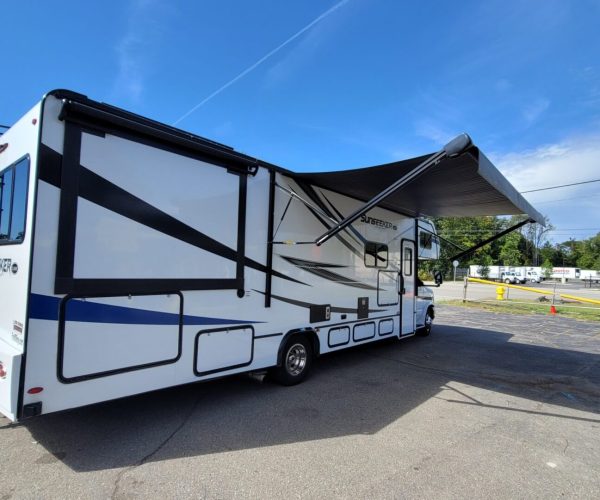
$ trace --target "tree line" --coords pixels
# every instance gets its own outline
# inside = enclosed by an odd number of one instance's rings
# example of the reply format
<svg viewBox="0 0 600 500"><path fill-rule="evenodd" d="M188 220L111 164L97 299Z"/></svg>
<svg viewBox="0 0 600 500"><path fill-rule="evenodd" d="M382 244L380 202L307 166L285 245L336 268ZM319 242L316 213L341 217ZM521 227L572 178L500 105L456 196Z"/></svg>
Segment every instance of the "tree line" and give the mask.
<svg viewBox="0 0 600 500"><path fill-rule="evenodd" d="M547 220L545 226L535 223L528 224L494 241L462 259L458 266L462 268L472 265L487 266L494 265L517 266L540 266L546 268L563 266L587 269L600 270L600 232L592 237L581 240L572 239L558 244L548 241L548 232L555 228ZM464 250L524 220L523 216L515 216L508 218L490 216L488 217L432 218L440 238L441 255L439 262L424 262L421 268L425 271L430 271L434 267L441 270L447 277L452 271L452 258Z"/></svg>

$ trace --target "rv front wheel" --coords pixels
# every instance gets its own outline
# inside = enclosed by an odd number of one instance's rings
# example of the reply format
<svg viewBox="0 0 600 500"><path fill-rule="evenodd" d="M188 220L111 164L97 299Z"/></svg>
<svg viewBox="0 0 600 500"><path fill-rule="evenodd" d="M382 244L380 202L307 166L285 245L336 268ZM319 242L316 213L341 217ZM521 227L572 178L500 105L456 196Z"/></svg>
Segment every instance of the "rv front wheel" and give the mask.
<svg viewBox="0 0 600 500"><path fill-rule="evenodd" d="M289 386L297 384L303 381L308 374L312 361L313 353L311 343L307 337L299 335L293 335L285 341L282 351L282 355L280 364L272 369L271 374L274 380L283 385Z"/></svg>
<svg viewBox="0 0 600 500"><path fill-rule="evenodd" d="M424 325L418 332L417 330L417 335L422 336L428 336L431 332L434 316L433 312L431 308L428 308L425 318Z"/></svg>

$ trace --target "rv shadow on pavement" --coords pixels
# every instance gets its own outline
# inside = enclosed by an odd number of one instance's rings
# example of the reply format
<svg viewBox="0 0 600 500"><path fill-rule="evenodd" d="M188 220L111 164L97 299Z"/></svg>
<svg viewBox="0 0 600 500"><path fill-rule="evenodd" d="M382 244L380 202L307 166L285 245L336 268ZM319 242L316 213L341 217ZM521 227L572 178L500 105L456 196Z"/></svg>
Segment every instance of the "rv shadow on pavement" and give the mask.
<svg viewBox="0 0 600 500"><path fill-rule="evenodd" d="M375 433L441 392L452 381L553 405L551 409L537 404L538 410L498 407L503 409L600 423L600 338L597 326L558 318L514 317L442 307L431 337L377 343L324 356L314 364L312 376L302 385L287 388L241 376L176 388L32 419L25 424L34 439L47 449L47 460L60 460L75 471L89 471L138 465L142 463L350 435ZM456 405L486 406L455 389L443 392L446 400ZM556 406L586 411L586 417L560 413ZM599 415L597 419L589 418L590 412ZM476 327L484 323L489 329ZM452 418L451 405L448 418Z"/></svg>

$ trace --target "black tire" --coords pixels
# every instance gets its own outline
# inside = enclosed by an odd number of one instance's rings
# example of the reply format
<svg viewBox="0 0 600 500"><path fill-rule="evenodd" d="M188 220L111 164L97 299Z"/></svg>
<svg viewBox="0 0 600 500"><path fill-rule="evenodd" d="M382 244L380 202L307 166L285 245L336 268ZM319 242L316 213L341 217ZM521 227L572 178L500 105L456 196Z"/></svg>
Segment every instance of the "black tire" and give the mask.
<svg viewBox="0 0 600 500"><path fill-rule="evenodd" d="M273 380L278 383L285 386L292 386L300 383L307 377L312 364L313 354L313 349L310 341L305 335L292 335L286 339L282 347L281 354L280 364L270 370L270 375Z"/></svg>
<svg viewBox="0 0 600 500"><path fill-rule="evenodd" d="M428 336L431 332L434 316L431 308L428 308L425 318L425 325L417 331L417 335L422 336Z"/></svg>
<svg viewBox="0 0 600 500"><path fill-rule="evenodd" d="M510 284L511 283L509 279L507 279L504 281L506 284Z"/></svg>

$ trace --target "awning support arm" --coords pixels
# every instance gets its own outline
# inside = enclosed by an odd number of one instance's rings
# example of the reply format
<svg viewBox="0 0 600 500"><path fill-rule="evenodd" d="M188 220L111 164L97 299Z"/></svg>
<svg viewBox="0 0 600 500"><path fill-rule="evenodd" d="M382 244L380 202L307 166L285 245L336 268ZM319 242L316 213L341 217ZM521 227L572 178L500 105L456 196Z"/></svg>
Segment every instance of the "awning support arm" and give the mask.
<svg viewBox="0 0 600 500"><path fill-rule="evenodd" d="M442 150L432 155L408 173L389 186L351 214L342 220L316 239L314 242L318 247L337 234L361 216L380 203L400 188L408 184L429 169L439 164L442 159L449 157L456 157L463 153L472 143L470 137L466 134L461 134L444 146Z"/></svg>
<svg viewBox="0 0 600 500"><path fill-rule="evenodd" d="M423 231L427 232L436 237L440 240L453 246L458 249L462 251L466 250L465 249L464 247L453 242L428 229L424 227L419 225L418 228Z"/></svg>
<svg viewBox="0 0 600 500"><path fill-rule="evenodd" d="M457 260L458 261L469 255L479 249L515 230L529 223L536 222L532 219L525 219L517 224L508 228L485 240L454 256L449 259L451 261Z"/></svg>

